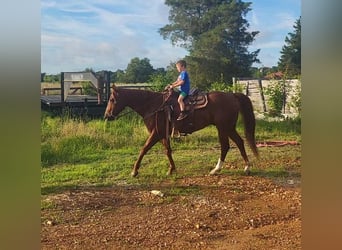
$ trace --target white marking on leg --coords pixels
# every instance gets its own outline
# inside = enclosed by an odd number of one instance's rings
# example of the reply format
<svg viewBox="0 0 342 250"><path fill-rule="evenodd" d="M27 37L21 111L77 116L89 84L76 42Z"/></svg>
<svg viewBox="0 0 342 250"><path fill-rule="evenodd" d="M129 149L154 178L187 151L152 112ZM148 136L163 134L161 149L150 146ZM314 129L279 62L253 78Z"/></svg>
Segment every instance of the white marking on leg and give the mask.
<svg viewBox="0 0 342 250"><path fill-rule="evenodd" d="M244 172L247 174L251 173L250 172L250 166L248 165L246 165L244 169Z"/></svg>
<svg viewBox="0 0 342 250"><path fill-rule="evenodd" d="M208 174L212 175L216 174L216 172L220 171L222 169L224 162L219 159L217 163L217 164L213 170L210 170L212 171Z"/></svg>

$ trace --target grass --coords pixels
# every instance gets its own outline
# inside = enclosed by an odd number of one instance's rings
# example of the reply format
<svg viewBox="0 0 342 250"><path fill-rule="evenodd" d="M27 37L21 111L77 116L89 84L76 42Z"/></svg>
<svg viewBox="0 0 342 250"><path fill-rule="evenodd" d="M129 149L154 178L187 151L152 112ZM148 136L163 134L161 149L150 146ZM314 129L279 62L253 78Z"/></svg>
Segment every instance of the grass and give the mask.
<svg viewBox="0 0 342 250"><path fill-rule="evenodd" d="M158 185L165 181L173 183L179 178L206 175L215 165L219 157L220 151L216 129L211 126L187 136L177 140L172 140L173 156L177 169L176 175L166 176L169 163L164 153L164 149L160 143L155 145L144 158L137 178L131 178L130 172L140 150L149 135L140 117L132 113L117 120L106 124L101 120L84 121L65 117L52 117L42 112L41 125L41 191L43 195L84 186L111 186L119 184L149 186ZM257 162L247 146L245 147L252 163L252 175L281 180L290 177L300 178L300 146L288 146L276 148L260 148L261 159ZM300 142L300 120L288 120L280 122L257 121L256 134L257 141L276 140L294 140ZM237 148L231 143L232 147L226 158L227 167L222 170L222 174L237 176L243 176L244 163ZM175 195L184 192L196 192L196 190L186 190L175 187L170 193ZM239 134L243 135L243 128L239 122L238 127Z"/></svg>
<svg viewBox="0 0 342 250"><path fill-rule="evenodd" d="M256 130L256 140L258 141L269 140L291 140L299 142L301 142L301 120L298 118L294 119L289 119L282 121L271 121L259 120L257 121Z"/></svg>

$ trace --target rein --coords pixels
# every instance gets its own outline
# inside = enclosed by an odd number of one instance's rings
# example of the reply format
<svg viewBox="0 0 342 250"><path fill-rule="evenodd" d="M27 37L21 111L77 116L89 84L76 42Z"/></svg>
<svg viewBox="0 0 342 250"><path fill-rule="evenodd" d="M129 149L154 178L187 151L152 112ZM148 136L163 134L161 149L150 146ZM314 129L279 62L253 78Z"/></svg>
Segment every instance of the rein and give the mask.
<svg viewBox="0 0 342 250"><path fill-rule="evenodd" d="M165 105L171 96L171 92L169 91L165 91L161 93L163 93L163 101L161 105L154 111L152 113L148 114L142 118L144 119L144 120L151 116L152 116L160 111L163 111L163 109L165 106ZM167 94L169 95L166 95Z"/></svg>
<svg viewBox="0 0 342 250"><path fill-rule="evenodd" d="M168 141L170 125L169 122L171 118L170 117L170 108L166 109L165 110L166 105L165 105L170 98L172 94L172 90L167 90L169 91L165 91L162 93L167 93L167 95L163 94L163 101L159 108L150 115L156 114L155 119L156 127L156 131L159 136L160 134L158 130L158 112L160 111L164 111L165 115L165 136ZM144 118L145 120L145 117Z"/></svg>

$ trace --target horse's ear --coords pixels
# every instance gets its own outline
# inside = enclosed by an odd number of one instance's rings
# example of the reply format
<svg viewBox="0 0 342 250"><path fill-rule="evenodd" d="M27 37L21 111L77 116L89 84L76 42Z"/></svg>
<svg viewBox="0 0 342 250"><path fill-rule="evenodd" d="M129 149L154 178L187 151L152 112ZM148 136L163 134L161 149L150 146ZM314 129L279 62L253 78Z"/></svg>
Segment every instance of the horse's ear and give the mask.
<svg viewBox="0 0 342 250"><path fill-rule="evenodd" d="M116 95L114 96L118 96L118 88L117 85L116 87L114 83L111 88L111 94Z"/></svg>
<svg viewBox="0 0 342 250"><path fill-rule="evenodd" d="M116 91L117 89L117 88L114 83L111 88L111 91L112 93Z"/></svg>

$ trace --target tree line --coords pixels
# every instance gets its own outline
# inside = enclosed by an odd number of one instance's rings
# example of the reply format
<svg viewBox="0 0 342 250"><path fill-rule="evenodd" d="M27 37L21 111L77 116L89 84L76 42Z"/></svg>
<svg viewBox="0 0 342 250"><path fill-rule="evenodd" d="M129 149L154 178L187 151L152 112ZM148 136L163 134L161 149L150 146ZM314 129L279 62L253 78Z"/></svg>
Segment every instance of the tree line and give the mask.
<svg viewBox="0 0 342 250"><path fill-rule="evenodd" d="M251 3L238 0L205 0L200 3L192 0L166 0L165 4L170 7L169 18L170 23L159 29L160 35L165 39L169 39L173 45L183 47L188 51L188 55L184 58L188 64L188 70L191 77L192 85L202 88L207 89L215 82L220 82L228 85L232 83L232 77L263 77L267 76L278 77L297 78L301 72L301 27L300 16L294 25L294 32L285 37L284 45L277 65L270 68L258 68L251 66L255 63L260 63L258 56L260 49L252 52L247 51L250 44L251 45L259 31L248 31L249 24L245 17L251 9ZM125 70L118 69L110 73L112 82L138 83L145 82L163 83L172 81L176 78L178 73L175 68L175 62L171 62L167 67L154 69L148 58L133 57ZM43 81L58 81L58 75L45 75ZM89 67L86 71L93 70Z"/></svg>

